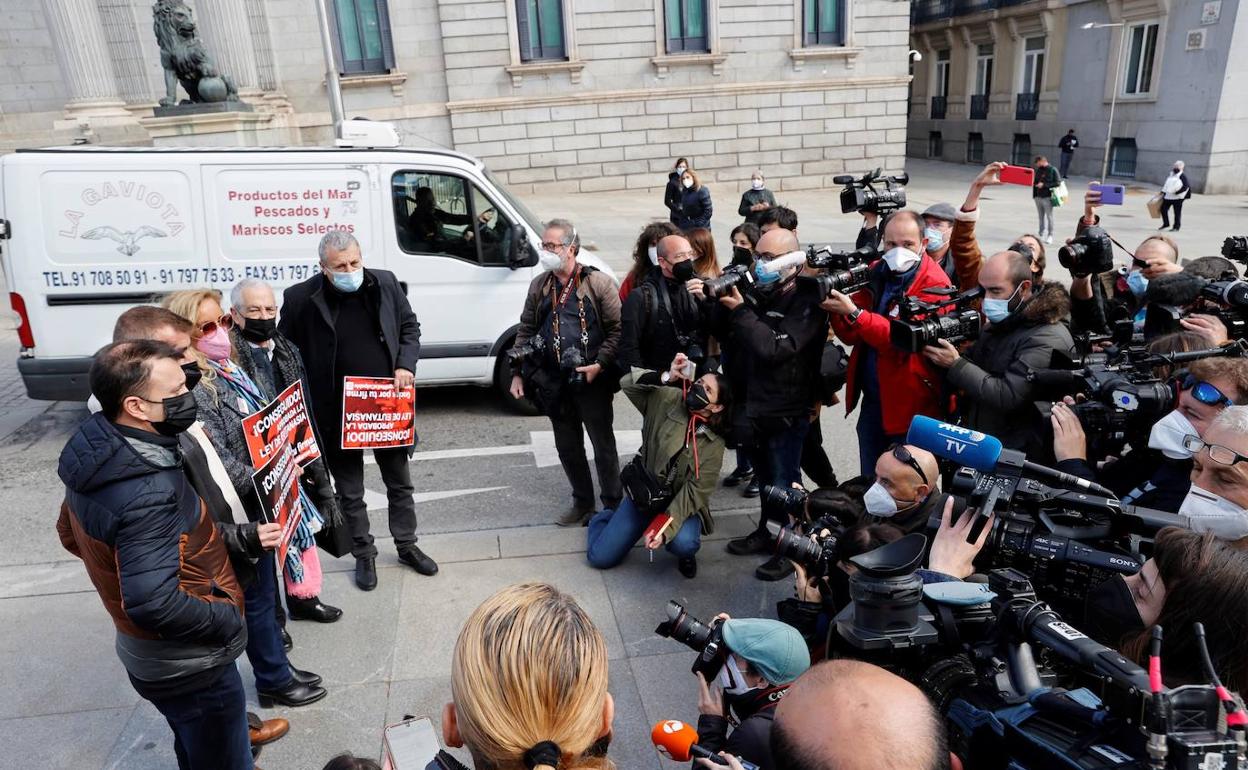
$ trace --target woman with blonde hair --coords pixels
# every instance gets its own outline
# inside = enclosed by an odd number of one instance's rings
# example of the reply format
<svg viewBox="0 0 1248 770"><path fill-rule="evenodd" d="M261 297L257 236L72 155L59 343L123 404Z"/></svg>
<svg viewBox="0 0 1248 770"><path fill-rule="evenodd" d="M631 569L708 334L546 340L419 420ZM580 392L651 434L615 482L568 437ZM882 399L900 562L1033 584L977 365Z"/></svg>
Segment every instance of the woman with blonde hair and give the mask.
<svg viewBox="0 0 1248 770"><path fill-rule="evenodd" d="M695 253L694 271L697 276L703 278L716 277L722 274L712 233L709 229L702 227L690 229L684 233Z"/></svg>
<svg viewBox="0 0 1248 770"><path fill-rule="evenodd" d="M463 626L455 646L452 665L452 701L444 707L442 723L444 741L453 748L468 747L477 770L613 770L614 764L606 757L615 707L608 688L608 661L605 640L585 611L568 595L545 583L511 585L490 597L475 610Z"/></svg>

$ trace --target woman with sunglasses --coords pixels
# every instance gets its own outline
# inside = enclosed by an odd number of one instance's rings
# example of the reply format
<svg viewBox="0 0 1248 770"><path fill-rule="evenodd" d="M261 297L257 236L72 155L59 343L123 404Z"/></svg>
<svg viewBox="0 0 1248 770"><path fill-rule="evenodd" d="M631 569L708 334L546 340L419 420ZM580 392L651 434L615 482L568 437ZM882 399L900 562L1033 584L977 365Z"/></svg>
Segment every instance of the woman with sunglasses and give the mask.
<svg viewBox="0 0 1248 770"><path fill-rule="evenodd" d="M1190 487L1194 453L1185 443L1187 436L1202 438L1211 423L1227 406L1248 403L1248 360L1237 358L1209 358L1192 362L1185 371L1178 372L1173 382L1178 395L1175 407L1152 426L1145 445L1135 445L1120 458L1111 459L1096 469L1089 463L1085 434L1077 416L1070 407L1074 399L1054 405L1051 417L1054 435L1054 451L1059 469L1085 479L1098 481L1116 493L1123 503L1178 513Z"/></svg>
<svg viewBox="0 0 1248 770"><path fill-rule="evenodd" d="M242 419L266 405L259 386L232 360L233 351L229 334L234 321L221 307L222 294L214 289L177 291L164 298L163 306L195 324L191 344L204 377L193 391L203 427L221 457L226 473L252 519L260 517L260 505L252 480L253 469L242 426ZM256 687L262 708L275 702L294 707L313 703L326 696L320 676L293 668L285 654L285 640L278 629L275 615L276 585L271 581L257 580L254 594L249 591L245 604L249 627L263 627L265 634L249 633L247 652L256 674ZM319 596L321 572L314 536L324 522L318 510L301 488L304 516L292 535L282 573L297 583L312 581ZM275 574L274 556L269 552L257 566L257 573L265 577ZM274 628L268 633L270 620Z"/></svg>

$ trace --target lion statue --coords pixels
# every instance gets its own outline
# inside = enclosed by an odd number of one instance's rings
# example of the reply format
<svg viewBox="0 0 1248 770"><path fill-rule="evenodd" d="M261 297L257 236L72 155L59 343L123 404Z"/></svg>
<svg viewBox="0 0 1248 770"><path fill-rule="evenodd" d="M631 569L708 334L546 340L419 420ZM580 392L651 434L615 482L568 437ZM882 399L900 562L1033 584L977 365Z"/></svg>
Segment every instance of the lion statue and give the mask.
<svg viewBox="0 0 1248 770"><path fill-rule="evenodd" d="M178 103L176 91L179 81L189 97L181 103L217 102L239 99L233 79L219 71L196 34L196 28L191 9L181 0L158 0L153 7L153 28L161 53L161 63L165 73L166 95L158 101L161 106L172 106Z"/></svg>

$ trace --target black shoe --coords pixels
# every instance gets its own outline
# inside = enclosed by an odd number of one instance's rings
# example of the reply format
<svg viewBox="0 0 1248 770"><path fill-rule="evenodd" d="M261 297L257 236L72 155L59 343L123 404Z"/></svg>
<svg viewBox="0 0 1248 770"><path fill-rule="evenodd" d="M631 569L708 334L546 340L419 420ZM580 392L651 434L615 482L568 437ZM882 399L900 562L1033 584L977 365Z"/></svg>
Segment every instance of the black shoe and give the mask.
<svg viewBox="0 0 1248 770"><path fill-rule="evenodd" d="M1180 227L1178 226L1176 226L1171 229L1172 232L1176 232L1180 231Z"/></svg>
<svg viewBox="0 0 1248 770"><path fill-rule="evenodd" d="M421 575L432 576L437 574L439 569L437 564L418 547L414 545L399 551L398 557L401 562L408 565Z"/></svg>
<svg viewBox="0 0 1248 770"><path fill-rule="evenodd" d="M770 537L766 533L755 530L745 536L729 540L726 546L728 552L735 555L746 555L767 553L773 549L773 544Z"/></svg>
<svg viewBox="0 0 1248 770"><path fill-rule="evenodd" d="M679 558L678 562L678 570L686 579L693 579L697 573L697 564L696 557Z"/></svg>
<svg viewBox="0 0 1248 770"><path fill-rule="evenodd" d="M730 488L735 487L753 477L754 473L752 469L744 469L738 468L723 480L723 486Z"/></svg>
<svg viewBox="0 0 1248 770"><path fill-rule="evenodd" d="M597 512L593 509L584 509L574 504L557 519L556 524L561 527L587 526L590 519Z"/></svg>
<svg viewBox="0 0 1248 770"><path fill-rule="evenodd" d="M1163 231L1168 229L1171 227L1167 224L1164 224L1158 228L1158 231Z"/></svg>
<svg viewBox="0 0 1248 770"><path fill-rule="evenodd" d="M289 707L299 707L314 703L322 699L328 694L324 688L317 686L309 686L292 679L290 685L279 691L257 691L258 700L261 708L271 708L278 704Z"/></svg>
<svg viewBox="0 0 1248 770"><path fill-rule="evenodd" d="M755 569L755 577L760 580L771 582L780 580L793 574L795 571L793 564L788 560L777 555L771 558Z"/></svg>
<svg viewBox="0 0 1248 770"><path fill-rule="evenodd" d="M321 676L312 672L300 670L291 665L290 670L294 681L300 684L310 687L315 687L321 684L323 680Z"/></svg>
<svg viewBox="0 0 1248 770"><path fill-rule="evenodd" d="M332 623L340 619L343 613L341 609L323 604L318 596L307 599L302 599L287 595L288 616L293 620L310 620L322 623Z"/></svg>
<svg viewBox="0 0 1248 770"><path fill-rule="evenodd" d="M377 585L377 575L375 565L375 557L364 557L357 558L355 576L357 586L362 590L367 591L371 591L375 589Z"/></svg>
<svg viewBox="0 0 1248 770"><path fill-rule="evenodd" d="M293 640L287 629L281 626L280 631L284 651L288 652L293 649Z"/></svg>
<svg viewBox="0 0 1248 770"><path fill-rule="evenodd" d="M750 481L743 491L743 496L747 498L755 498L759 496L760 492L760 484L756 474Z"/></svg>

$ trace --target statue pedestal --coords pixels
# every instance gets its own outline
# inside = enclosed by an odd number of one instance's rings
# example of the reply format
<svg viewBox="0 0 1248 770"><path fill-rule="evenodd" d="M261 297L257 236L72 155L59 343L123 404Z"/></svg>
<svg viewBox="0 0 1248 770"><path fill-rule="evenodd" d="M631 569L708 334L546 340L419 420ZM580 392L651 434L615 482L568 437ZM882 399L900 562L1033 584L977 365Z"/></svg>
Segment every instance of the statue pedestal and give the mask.
<svg viewBox="0 0 1248 770"><path fill-rule="evenodd" d="M248 103L237 100L229 100L220 102L204 102L180 104L169 106L158 106L154 108L153 113L156 118L233 113L246 113L253 112L253 107Z"/></svg>
<svg viewBox="0 0 1248 770"><path fill-rule="evenodd" d="M140 123L150 136L154 147L225 147L288 146L300 144L298 127L283 116L265 112L207 110L176 114L162 114L162 110L177 109L157 107L153 117L140 119Z"/></svg>

